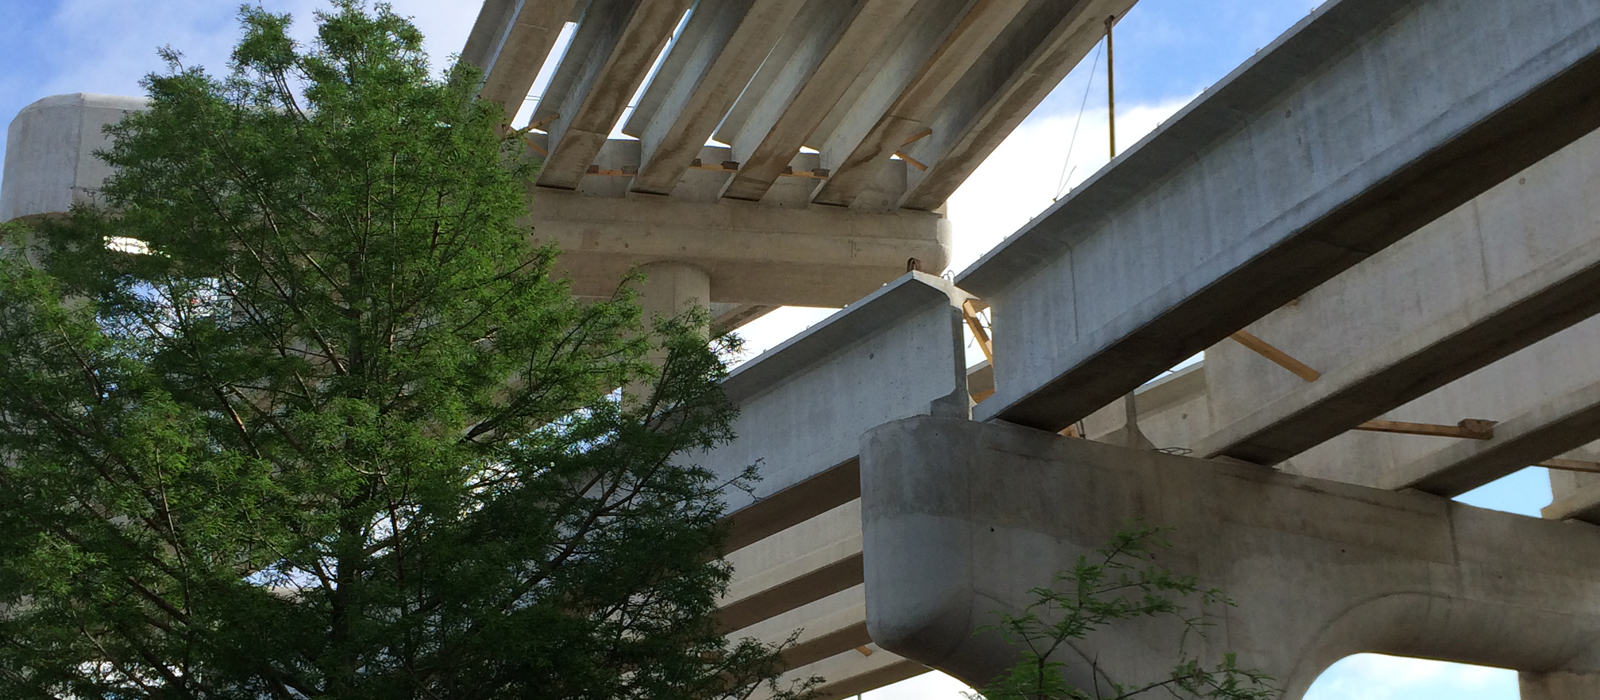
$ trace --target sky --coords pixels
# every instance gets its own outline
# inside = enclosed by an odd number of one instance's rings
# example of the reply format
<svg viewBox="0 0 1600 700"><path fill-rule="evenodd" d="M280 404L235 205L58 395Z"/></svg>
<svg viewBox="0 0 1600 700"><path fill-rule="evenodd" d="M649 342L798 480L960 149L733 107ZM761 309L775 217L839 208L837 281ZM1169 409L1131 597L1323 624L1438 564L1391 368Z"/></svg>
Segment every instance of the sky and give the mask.
<svg viewBox="0 0 1600 700"><path fill-rule="evenodd" d="M237 3L226 0L0 0L0 120L7 122L26 105L45 96L76 92L141 95L140 77L163 68L155 49L168 44L184 53L186 63L225 73L228 52L237 38ZM1318 0L1143 0L1116 26L1117 132L1123 150L1312 11ZM957 232L952 268L957 272L1108 162L1104 55L1092 55L1067 78L949 201L948 214ZM1510 671L1362 654L1330 667L1306 697L1312 700L1517 700L1516 676ZM464 45L481 0L392 0L395 10L412 17L428 38L428 49L440 66ZM1528 469L1460 497L1466 503L1538 517L1538 509L1551 501L1548 480L1543 469ZM785 309L748 325L745 333L756 350L771 346L829 315L827 310ZM865 695L866 700L955 700L966 687L942 674L932 673ZM311 11L327 6L319 0L260 0L266 10L294 13L300 37L312 31Z"/></svg>

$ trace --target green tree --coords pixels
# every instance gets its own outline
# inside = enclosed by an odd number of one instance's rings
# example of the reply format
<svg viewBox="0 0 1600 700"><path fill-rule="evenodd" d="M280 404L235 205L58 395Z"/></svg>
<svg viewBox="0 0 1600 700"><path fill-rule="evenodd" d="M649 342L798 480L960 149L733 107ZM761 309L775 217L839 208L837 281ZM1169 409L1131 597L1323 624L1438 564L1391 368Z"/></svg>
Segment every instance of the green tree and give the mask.
<svg viewBox="0 0 1600 700"><path fill-rule="evenodd" d="M1021 648L1023 659L974 697L984 700L1129 700L1146 696L1187 700L1271 700L1278 695L1271 678L1261 672L1239 667L1233 654L1225 654L1220 662L1209 665L1187 651L1186 642L1206 630L1208 609L1232 604L1219 589L1202 589L1195 577L1176 574L1154 563L1156 550L1166 547L1161 530L1137 523L1118 533L1094 556L1080 556L1071 571L1058 574L1053 586L1031 589L1034 601L1018 615L1000 614L1000 623L990 628ZM1083 670L1094 679L1091 688L1080 688L1067 679L1074 666L1061 658L1072 655L1065 647L1110 625L1148 618L1169 618L1178 621L1177 662L1166 675L1130 684L1109 679L1095 661ZM1198 608L1198 616L1186 612Z"/></svg>
<svg viewBox="0 0 1600 700"><path fill-rule="evenodd" d="M776 647L722 637L713 615L731 572L720 556L721 489L732 486L680 460L729 437L732 410L717 385L736 339L704 337L701 318L664 323L647 336L629 293L585 305L549 273L556 250L531 247L523 217L531 171L498 109L474 99L479 76L465 65L433 78L416 28L384 6L344 0L317 16L317 40L302 46L288 36L289 18L246 7L230 75L216 78L165 51L170 71L146 78L150 107L115 126L103 203L27 232L11 227L0 276L0 630L0 698L321 698L740 698L779 672ZM622 385L650 387L645 396L621 398Z"/></svg>

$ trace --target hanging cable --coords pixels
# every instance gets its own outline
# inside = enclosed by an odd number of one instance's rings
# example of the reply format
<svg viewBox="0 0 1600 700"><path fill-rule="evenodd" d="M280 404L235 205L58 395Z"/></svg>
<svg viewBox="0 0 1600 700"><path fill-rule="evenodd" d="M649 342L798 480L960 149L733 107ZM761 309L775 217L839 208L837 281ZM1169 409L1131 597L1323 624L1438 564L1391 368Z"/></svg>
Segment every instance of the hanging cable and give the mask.
<svg viewBox="0 0 1600 700"><path fill-rule="evenodd" d="M1057 193L1052 201L1057 201L1065 192L1072 172L1069 168L1074 150L1081 123L1092 87L1093 79L1096 73L1101 52L1105 46L1102 44L1097 47L1077 117L1066 157L1058 184Z"/></svg>

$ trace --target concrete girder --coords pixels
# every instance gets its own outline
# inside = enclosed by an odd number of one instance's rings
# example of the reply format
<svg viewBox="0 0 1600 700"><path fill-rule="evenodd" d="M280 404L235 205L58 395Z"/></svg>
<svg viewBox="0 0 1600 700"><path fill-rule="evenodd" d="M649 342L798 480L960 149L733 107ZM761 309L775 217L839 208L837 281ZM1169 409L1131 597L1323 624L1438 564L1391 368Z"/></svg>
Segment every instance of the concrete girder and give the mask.
<svg viewBox="0 0 1600 700"><path fill-rule="evenodd" d="M1600 485L1592 484L1589 486L1555 499L1552 504L1541 510L1543 517L1554 520L1581 520L1600 525Z"/></svg>
<svg viewBox="0 0 1600 700"><path fill-rule="evenodd" d="M734 369L723 383L724 394L741 411L732 429L737 438L712 450L683 456L723 479L732 479L754 464L762 475L753 492L727 490L729 516L737 526L762 530L785 524L786 517L770 510L760 513L765 498L785 502L783 492L799 485L836 498L854 498L845 479L836 479L829 473L853 469L860 435L866 427L912 415L967 416L968 408L960 303L968 297L943 279L913 271L764 354ZM744 519L743 508L756 508L754 516ZM754 541L736 529L735 538Z"/></svg>
<svg viewBox="0 0 1600 700"><path fill-rule="evenodd" d="M742 159L760 145L768 127L779 119L798 93L810 80L830 50L853 21L862 4L859 0L810 0L803 8L795 23L769 55L715 133L716 139L731 146L735 160Z"/></svg>
<svg viewBox="0 0 1600 700"><path fill-rule="evenodd" d="M1297 700L1327 666L1350 653L1375 652L1498 666L1533 674L1594 673L1600 617L1600 531L1480 509L1419 492L1398 493L1279 473L1272 470L1118 447L1003 424L921 417L879 426L862 437L863 519L869 632L884 648L982 685L1017 659L1019 649L992 633L974 634L997 611L1017 611L1030 600L1028 588L1045 584L1136 516L1166 528L1173 546L1159 555L1163 566L1224 590L1237 604L1213 619L1210 636L1188 649L1210 663L1237 652L1239 665L1275 676L1286 700ZM1175 658L1179 628L1153 623L1105 628L1075 646L1112 680L1134 682L1166 676Z"/></svg>
<svg viewBox="0 0 1600 700"><path fill-rule="evenodd" d="M580 0L583 4L581 13L576 19L577 27L531 116L531 123L548 124L555 122L564 110L570 116L578 104L565 104L573 93L577 93L580 102L582 85L595 70L598 62L604 60L622 28L632 0Z"/></svg>
<svg viewBox="0 0 1600 700"><path fill-rule="evenodd" d="M1125 394L1133 387L1288 302L1600 125L1600 6L1543 0L1508 5L1494 0L1342 0L1326 3L1303 22L958 278L958 284L994 305L997 394L976 410L980 419L996 418L1056 430Z"/></svg>
<svg viewBox="0 0 1600 700"><path fill-rule="evenodd" d="M879 215L825 208L794 210L741 202L695 203L672 198L611 198L542 189L532 196L528 220L539 243L555 243L562 252L555 265L558 273L571 278L575 295L609 297L629 270L638 265L667 261L690 263L710 273L712 302L827 307L842 307L875 290L905 271L907 257L941 265L949 256L949 227L941 217L915 212Z"/></svg>
<svg viewBox="0 0 1600 700"><path fill-rule="evenodd" d="M871 644L866 628L865 597L864 587L859 584L852 587L783 613L730 634L730 638L754 638L770 644L779 644L793 637L793 644L783 651L783 660L786 669L793 669Z"/></svg>
<svg viewBox="0 0 1600 700"><path fill-rule="evenodd" d="M461 59L480 67L484 67L495 46L507 32L508 25L512 22L512 13L516 11L519 0L485 0L474 23L461 54Z"/></svg>
<svg viewBox="0 0 1600 700"><path fill-rule="evenodd" d="M1380 486L1392 489L1411 488L1448 497L1459 495L1526 467L1571 451L1600 438L1600 383L1592 383L1559 397L1529 412L1502 422L1495 426L1493 439L1486 441L1464 440L1448 446L1422 459L1394 470Z"/></svg>
<svg viewBox="0 0 1600 700"><path fill-rule="evenodd" d="M774 47L714 132L715 141L731 145L744 133L749 122L760 113L777 107L762 107L772 101L780 103L787 100L820 58L818 52L824 48L818 45L831 40L849 16L850 3L833 0L806 0L796 18ZM781 94L775 97L770 96L774 91Z"/></svg>
<svg viewBox="0 0 1600 700"><path fill-rule="evenodd" d="M850 4L838 30L812 37L805 56L813 60L797 61L787 73L794 79L782 80L769 91L740 135L731 143L740 168L723 190L723 197L753 201L762 199L824 118L919 0L860 0ZM792 89L780 89L784 85L793 85Z"/></svg>
<svg viewBox="0 0 1600 700"><path fill-rule="evenodd" d="M841 700L903 680L930 672L928 667L885 651L875 643L864 647L868 653L852 650L794 669L780 681L780 686L814 677L824 679L824 683L817 688L816 700ZM766 700L772 696L764 687L753 693L750 700Z"/></svg>
<svg viewBox="0 0 1600 700"><path fill-rule="evenodd" d="M975 0L927 0L916 4L883 42L882 46L818 125L806 142L820 152L820 164L831 172L829 178L819 184L818 189L839 176L838 167L860 143L872 127L914 81L971 8Z"/></svg>
<svg viewBox="0 0 1600 700"><path fill-rule="evenodd" d="M480 98L502 105L508 120L516 116L567 20L577 8L579 0L488 0L480 11L462 54L462 59L479 67L484 72Z"/></svg>
<svg viewBox="0 0 1600 700"><path fill-rule="evenodd" d="M1567 328L1600 311L1600 300L1591 291L1600 281L1600 253L1595 230L1600 214L1592 193L1600 190L1600 131L1584 137L1425 226L1402 243L1382 251L1311 292L1291 310L1271 314L1259 324L1265 337L1293 339L1291 352L1325 371L1311 385L1288 380L1293 390L1251 390L1248 411L1196 446L1206 456L1220 455L1273 465ZM1455 486L1437 481L1421 488L1444 495L1476 479L1462 472ZM1600 436L1594 433L1584 440L1560 439L1566 446L1534 460L1549 458ZM1511 458L1520 451L1497 440L1495 450ZM1430 467L1420 466L1400 480L1422 479ZM1485 454L1481 477L1493 473L1495 459ZM1436 454L1429 463L1441 468L1456 458ZM1471 446L1458 446L1455 454L1464 459L1471 453ZM1383 484L1403 485L1385 478Z"/></svg>
<svg viewBox="0 0 1600 700"><path fill-rule="evenodd" d="M892 104L871 111L880 115L875 122L848 121L830 137L822 150L824 162L833 173L819 188L813 202L848 207L860 191L870 184L895 153L927 126L934 109L947 98L960 80L1025 8L1029 0L977 0L967 4L966 12L952 29L942 26L928 44L937 47L920 65L915 75L896 92Z"/></svg>
<svg viewBox="0 0 1600 700"><path fill-rule="evenodd" d="M541 102L540 112L555 115L547 129L552 147L536 181L540 186L563 189L576 189L644 79L694 0L594 0L577 31L583 35L588 27L593 38L586 42L587 53L575 55L569 47L568 56L558 73L567 69L570 60L573 68L570 86L565 93L548 93L562 95L550 113ZM575 35L574 48L579 44Z"/></svg>
<svg viewBox="0 0 1600 700"><path fill-rule="evenodd" d="M753 0L697 0L687 20L656 68L649 85L635 102L620 131L628 136L639 138L652 120L660 113L668 95L678 83L686 79L693 83L705 69L707 61L714 59L723 48L740 16L748 10Z"/></svg>
<svg viewBox="0 0 1600 700"><path fill-rule="evenodd" d="M1519 687L1521 700L1584 700L1590 698L1600 697L1600 673L1578 673L1563 671L1541 674L1519 674Z"/></svg>
<svg viewBox="0 0 1600 700"><path fill-rule="evenodd" d="M1074 4L1057 0L1034 0L1011 25L969 65L956 85L947 88L948 96L921 120L934 131L930 136L902 149L930 167L911 176L913 180L898 205L913 210L936 210L1091 50L1104 35L1104 19L1124 15L1137 0L1080 0Z"/></svg>
<svg viewBox="0 0 1600 700"><path fill-rule="evenodd" d="M858 499L860 494L859 460L852 458L845 463L823 470L812 476L742 507L727 516L730 533L725 546L731 551L748 546Z"/></svg>
<svg viewBox="0 0 1600 700"><path fill-rule="evenodd" d="M797 14L802 4L791 0L748 0L707 7L703 1L690 25L704 13L704 36L693 42L681 40L667 60L682 58L683 65L671 76L658 75L646 96L659 95L660 105L653 110L636 135L642 140L643 151L639 172L632 182L633 191L670 195L708 139Z"/></svg>
<svg viewBox="0 0 1600 700"><path fill-rule="evenodd" d="M829 511L776 535L729 553L726 558L737 574L719 604L719 621L724 631L740 630L862 584L862 558L860 503L859 499Z"/></svg>

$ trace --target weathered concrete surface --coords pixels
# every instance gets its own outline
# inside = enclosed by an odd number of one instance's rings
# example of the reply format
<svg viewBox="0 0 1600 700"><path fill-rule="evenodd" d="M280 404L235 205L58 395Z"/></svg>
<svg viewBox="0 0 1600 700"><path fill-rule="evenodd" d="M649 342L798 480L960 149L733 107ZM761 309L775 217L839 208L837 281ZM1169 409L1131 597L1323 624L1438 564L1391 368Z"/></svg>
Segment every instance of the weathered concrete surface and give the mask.
<svg viewBox="0 0 1600 700"><path fill-rule="evenodd" d="M520 108L563 27L578 6L577 0L542 0L535 2L520 0L487 0L480 11L461 58L484 71L484 83L480 90L480 97L501 105L508 119L513 118Z"/></svg>
<svg viewBox="0 0 1600 700"><path fill-rule="evenodd" d="M695 308L709 309L711 280L704 270L687 263L672 261L650 263L639 267L645 279L639 286L639 301L642 313L647 323L657 317L668 319L676 317Z"/></svg>
<svg viewBox="0 0 1600 700"><path fill-rule="evenodd" d="M1417 461L1400 467L1389 474L1380 486L1392 489L1413 488L1444 496L1456 496L1528 466L1581 447L1600 436L1600 384L1591 384L1555 398L1530 411L1495 426L1492 441L1461 440Z"/></svg>
<svg viewBox="0 0 1600 700"><path fill-rule="evenodd" d="M1239 606L1222 611L1198 653L1215 661L1223 651L1238 653L1240 663L1275 675L1289 700L1297 699L1330 663L1355 652L1375 652L1501 666L1534 674L1584 670L1600 638L1600 530L1471 508L1427 493L1396 493L1277 473L1271 470L1122 448L1005 425L921 416L881 426L862 438L864 552L869 632L882 647L981 685L1017 658L1015 646L974 632L1000 610L1016 610L1027 601L1026 589L1045 584L1135 516L1172 530L1162 565L1223 589ZM1077 646L1077 652L1098 658L1109 677L1130 682L1169 671L1176 640L1174 628L1150 624L1108 627Z"/></svg>
<svg viewBox="0 0 1600 700"><path fill-rule="evenodd" d="M529 218L536 241L555 243L563 253L557 261L557 273L572 278L574 294L608 297L633 266L669 261L690 264L710 274L710 302L839 307L852 303L906 272L908 258L918 258L926 269L941 269L950 256L950 224L939 215L916 212L876 215L824 207L789 209L739 202L704 204L649 197L614 199L540 189L532 196Z"/></svg>
<svg viewBox="0 0 1600 700"><path fill-rule="evenodd" d="M563 83L564 93L548 89L539 110L554 109L555 118L547 127L553 147L538 177L540 186L575 190L626 109L631 98L640 87L693 0L592 0L560 70L572 70L573 78ZM592 40L579 41L579 35L593 35Z"/></svg>
<svg viewBox="0 0 1600 700"><path fill-rule="evenodd" d="M862 550L859 500L851 502L817 515L782 532L730 553L727 559L736 574L720 604L719 622L724 630L739 630L862 584Z"/></svg>
<svg viewBox="0 0 1600 700"><path fill-rule="evenodd" d="M110 139L102 132L105 126L118 122L129 112L143 109L147 103L141 98L75 93L44 98L27 106L12 120L8 129L3 178L4 187L0 194L0 222L12 219L67 212L74 203L93 202L102 183L112 172L111 168L93 155L94 151L109 147Z"/></svg>
<svg viewBox="0 0 1600 700"><path fill-rule="evenodd" d="M1545 674L1520 674L1519 683L1521 700L1585 700L1600 697L1600 673L1579 673L1563 671L1558 671Z"/></svg>
<svg viewBox="0 0 1600 700"><path fill-rule="evenodd" d="M976 57L943 102L920 118L932 131L929 136L901 149L930 168L910 174L909 185L899 205L907 209L935 211L1088 54L1104 35L1104 19L1124 16L1136 0L1032 0L1013 23Z"/></svg>
<svg viewBox="0 0 1600 700"><path fill-rule="evenodd" d="M1376 255L1305 295L1295 307L1275 312L1253 327L1323 373L1319 380L1308 385L1281 371L1236 385L1237 395L1226 400L1245 411L1198 447L1207 455L1223 455L1264 464L1275 464L1564 329L1600 311L1600 244L1600 207L1593 194L1600 190L1600 133L1591 133L1428 225L1404 241ZM1491 416L1503 420L1515 414Z"/></svg>
<svg viewBox="0 0 1600 700"><path fill-rule="evenodd" d="M928 672L927 667L885 651L876 644L870 644L865 647L869 654L851 650L795 669L780 680L780 687L809 678L821 678L826 681L817 689L816 700L841 700ZM763 687L752 694L751 700L766 700L772 695Z"/></svg>
<svg viewBox="0 0 1600 700"><path fill-rule="evenodd" d="M975 4L965 0L933 0L920 3L901 24L909 35L897 41L898 49L882 63L871 84L819 150L833 175L821 184L813 202L847 207L890 161L892 155L927 126L932 113L946 98L970 69L1028 5L1027 0L992 0Z"/></svg>
<svg viewBox="0 0 1600 700"><path fill-rule="evenodd" d="M730 510L736 518L740 509L854 461L862 432L874 425L913 415L965 416L968 409L960 303L968 297L944 280L921 273L908 273L844 310L734 370L722 386L741 412L734 426L735 441L688 458L718 475L730 478L756 464L762 479L751 493L729 493Z"/></svg>
<svg viewBox="0 0 1600 700"><path fill-rule="evenodd" d="M662 89L650 90L630 119L630 127L638 120L637 130L624 132L639 137L644 151L639 174L632 185L634 191L666 195L671 193L708 139L804 4L790 0L724 0L720 2L701 1L696 7L679 41L684 48L670 52L653 81L662 81Z"/></svg>
<svg viewBox="0 0 1600 700"><path fill-rule="evenodd" d="M1496 0L1339 0L1323 7L958 278L958 284L994 305L997 393L976 415L1055 430L1087 415L1174 364L1281 306L1600 125L1600 5L1549 0L1507 3Z"/></svg>
<svg viewBox="0 0 1600 700"><path fill-rule="evenodd" d="M1557 491L1554 501L1542 511L1543 517L1555 520L1583 520L1600 524L1600 484L1591 483L1584 487L1565 492Z"/></svg>
<svg viewBox="0 0 1600 700"><path fill-rule="evenodd" d="M828 3L845 9L836 30L819 32L799 55L809 59L786 68L791 79L781 82L794 87L790 90L779 90L768 95L759 114L731 144L736 157L743 165L723 190L724 197L754 201L761 200L824 118L891 35L918 0L862 0L855 3Z"/></svg>
<svg viewBox="0 0 1600 700"><path fill-rule="evenodd" d="M751 637L772 644L794 641L783 653L783 663L790 669L819 661L873 643L866 631L864 586L858 584L849 588L732 633L729 637L738 638Z"/></svg>

